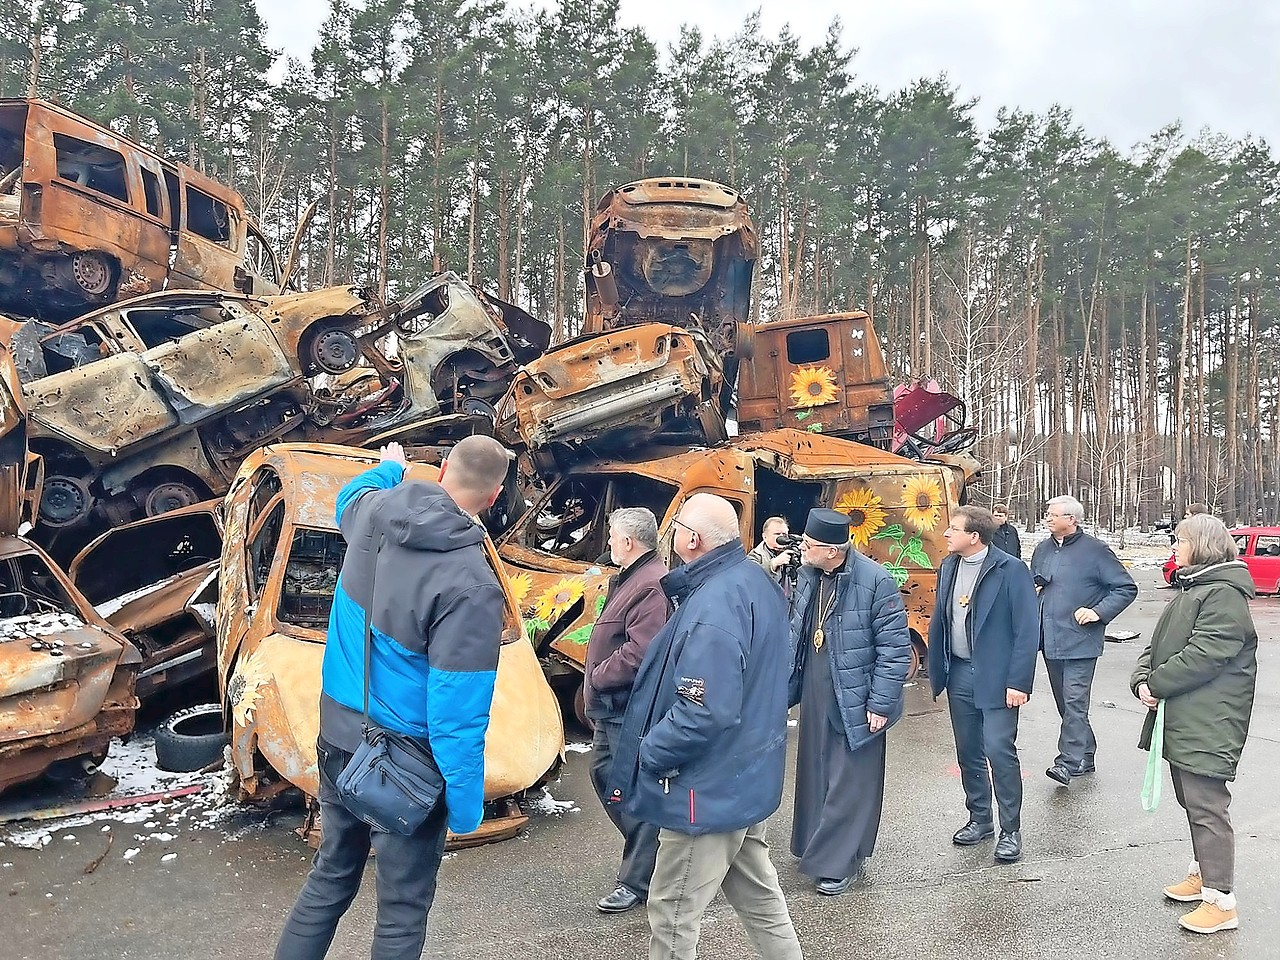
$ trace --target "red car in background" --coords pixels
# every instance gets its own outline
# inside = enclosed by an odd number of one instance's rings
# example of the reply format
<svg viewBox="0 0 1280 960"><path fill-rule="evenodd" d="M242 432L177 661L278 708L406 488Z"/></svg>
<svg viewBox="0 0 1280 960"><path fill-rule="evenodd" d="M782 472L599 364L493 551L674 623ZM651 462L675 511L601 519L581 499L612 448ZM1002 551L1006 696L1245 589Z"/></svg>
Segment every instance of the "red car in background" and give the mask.
<svg viewBox="0 0 1280 960"><path fill-rule="evenodd" d="M1231 531L1241 559L1245 562L1258 593L1275 594L1280 592L1280 527L1275 526L1238 527ZM1166 583L1173 583L1173 573L1177 568L1176 558L1172 556L1163 565L1162 570Z"/></svg>

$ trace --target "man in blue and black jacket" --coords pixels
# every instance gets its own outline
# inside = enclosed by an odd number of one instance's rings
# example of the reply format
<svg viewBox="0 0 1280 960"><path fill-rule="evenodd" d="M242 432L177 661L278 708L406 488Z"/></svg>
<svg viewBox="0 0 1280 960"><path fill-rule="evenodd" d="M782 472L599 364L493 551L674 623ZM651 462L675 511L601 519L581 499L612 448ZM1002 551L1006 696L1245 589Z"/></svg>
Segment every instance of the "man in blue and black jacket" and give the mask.
<svg viewBox="0 0 1280 960"><path fill-rule="evenodd" d="M618 803L631 818L659 827L659 845L647 902L651 931L650 960L694 960L702 915L719 888L737 911L758 954L767 960L801 960L802 953L765 841L765 819L780 806L785 763L790 645L778 639L787 636L787 605L780 589L758 565L748 560L738 533L738 520L730 501L710 494L694 494L674 518L673 550L685 564L661 579L663 589L676 604L675 613L649 645L628 701L612 771L609 802Z"/></svg>
<svg viewBox="0 0 1280 960"><path fill-rule="evenodd" d="M323 664L318 753L322 842L309 877L287 921L275 955L278 960L318 960L326 954L338 922L358 890L371 845L377 852L377 916L372 955L377 960L420 957L448 827L460 835L476 830L483 817L483 751L498 663L504 596L483 550L484 530L473 516L495 503L507 472L510 453L491 437L472 436L453 446L436 482L403 479L406 462L399 443L384 447L380 464L354 478L338 495L337 520L348 547L334 597ZM427 743L447 784L443 801L416 832L406 837L373 830L341 804L333 784L362 741L366 610L370 614L372 647L368 710L373 723Z"/></svg>

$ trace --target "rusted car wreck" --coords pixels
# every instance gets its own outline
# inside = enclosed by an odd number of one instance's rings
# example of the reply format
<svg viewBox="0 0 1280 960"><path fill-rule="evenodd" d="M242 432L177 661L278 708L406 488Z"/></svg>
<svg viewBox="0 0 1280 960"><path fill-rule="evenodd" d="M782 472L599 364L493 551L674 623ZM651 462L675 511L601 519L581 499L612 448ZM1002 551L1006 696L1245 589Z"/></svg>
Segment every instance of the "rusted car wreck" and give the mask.
<svg viewBox="0 0 1280 960"><path fill-rule="evenodd" d="M226 536L220 572L217 622L219 679L231 730L231 759L240 797L262 799L294 785L311 797L319 790L315 747L318 730L321 666L330 608L346 546L335 522L337 493L351 479L377 462L366 450L321 445L279 445L263 448L245 461L225 499ZM526 820L510 799L544 780L563 756L563 729L559 707L523 628L518 604L491 542L485 547L506 593L505 626L485 751L485 798L492 804L480 829L461 842L478 842L512 835ZM408 475L433 480L436 468L415 463Z"/></svg>
<svg viewBox="0 0 1280 960"><path fill-rule="evenodd" d="M225 290L257 295L279 293L283 282L280 265L265 238L247 215L241 195L187 165L165 160L139 145L64 108L42 100L0 99L0 311L51 319L65 318L114 300L169 288Z"/></svg>
<svg viewBox="0 0 1280 960"><path fill-rule="evenodd" d="M64 539L76 547L111 525L159 514L222 494L242 459L264 443L289 439L357 443L401 429L439 422L442 430L458 429L452 419L492 409L520 364L541 352L550 331L516 308L494 301L450 273L440 274L403 301L385 306L360 289L344 287L270 298L172 291L127 301L55 327L36 321L0 320L0 335L22 386L16 401L29 417L29 445L46 464L38 519L57 555L67 556Z"/></svg>
<svg viewBox="0 0 1280 960"><path fill-rule="evenodd" d="M801 528L810 507L828 505L853 517L852 540L857 548L884 565L894 575L904 596L914 643L914 671L920 665L935 594L937 565L947 553L943 535L965 480L963 471L947 465L908 460L865 445L792 429L741 436L714 448L654 455L648 451L629 458L578 464L552 483L517 525L499 539L499 551L517 596L523 600L526 621L553 682L571 689L579 685L587 638L602 603L609 576L618 572L600 560L607 556L607 517L612 510L624 506L646 506L660 521L660 553L671 563L671 521L686 498L697 492L712 492L731 500L738 511L743 543L750 549L765 517L785 516L794 528Z"/></svg>

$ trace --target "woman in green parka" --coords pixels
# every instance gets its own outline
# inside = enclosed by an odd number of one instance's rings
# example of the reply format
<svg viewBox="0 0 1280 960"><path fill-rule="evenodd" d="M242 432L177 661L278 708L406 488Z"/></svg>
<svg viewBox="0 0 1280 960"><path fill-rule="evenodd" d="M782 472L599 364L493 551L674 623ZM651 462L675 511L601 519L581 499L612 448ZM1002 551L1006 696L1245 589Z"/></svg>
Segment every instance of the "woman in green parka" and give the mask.
<svg viewBox="0 0 1280 960"><path fill-rule="evenodd" d="M1177 595L1161 616L1131 678L1131 690L1149 709L1139 746L1149 750L1159 701L1165 702L1163 756L1168 762L1177 800L1187 813L1194 856L1186 879L1163 890L1173 901L1200 902L1196 910L1180 918L1182 928L1205 934L1238 927L1234 891L1234 837L1228 811L1231 798L1227 783L1234 779L1249 727L1255 687L1257 635L1247 602L1255 595L1254 585L1226 526L1217 518L1204 513L1184 519L1176 529Z"/></svg>

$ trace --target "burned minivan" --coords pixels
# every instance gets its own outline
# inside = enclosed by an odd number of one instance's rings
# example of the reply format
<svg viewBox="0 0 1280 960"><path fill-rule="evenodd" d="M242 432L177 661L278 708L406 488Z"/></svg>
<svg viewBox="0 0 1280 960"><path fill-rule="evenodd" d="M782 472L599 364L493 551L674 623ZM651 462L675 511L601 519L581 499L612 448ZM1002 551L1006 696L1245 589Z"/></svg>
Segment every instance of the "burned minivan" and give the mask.
<svg viewBox="0 0 1280 960"><path fill-rule="evenodd" d="M290 444L269 446L246 458L225 499L225 540L220 571L217 625L218 675L231 730L231 757L238 793L244 799L263 799L294 786L313 798L319 787L316 753L322 661L330 610L346 546L335 519L337 494L351 479L379 462L369 451L339 446ZM510 836L526 819L509 799L537 784L558 765L563 753L563 728L559 707L523 628L516 596L488 537L484 547L506 593L503 637L485 749L486 821L466 842ZM438 469L424 464L412 464L408 476L433 480Z"/></svg>
<svg viewBox="0 0 1280 960"><path fill-rule="evenodd" d="M257 296L281 292L280 268L270 245L247 215L241 195L187 165L166 160L118 134L53 103L36 99L0 99L0 311L52 319L68 318L98 305L166 288L229 290Z"/></svg>

